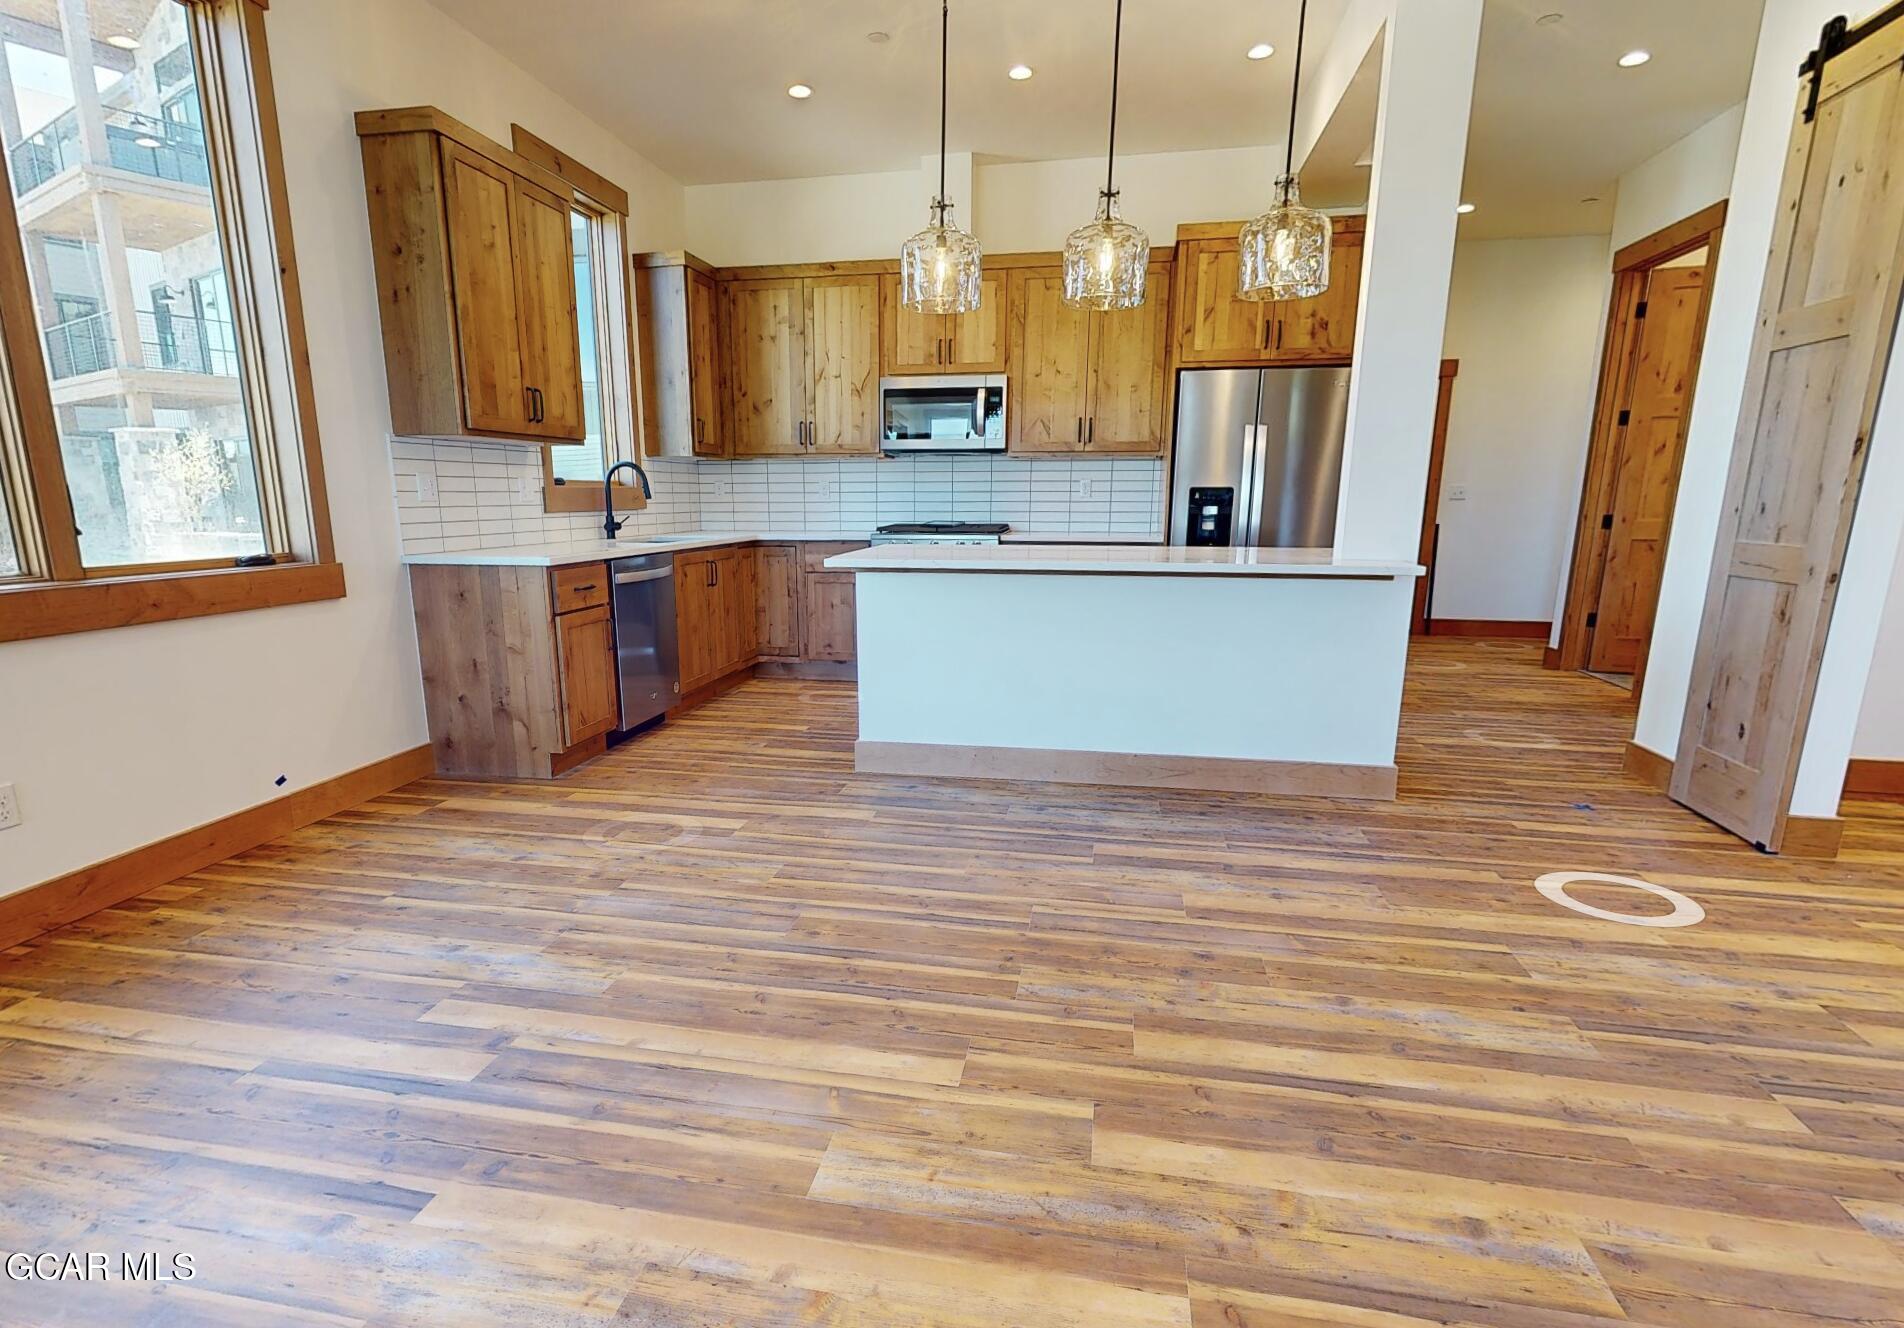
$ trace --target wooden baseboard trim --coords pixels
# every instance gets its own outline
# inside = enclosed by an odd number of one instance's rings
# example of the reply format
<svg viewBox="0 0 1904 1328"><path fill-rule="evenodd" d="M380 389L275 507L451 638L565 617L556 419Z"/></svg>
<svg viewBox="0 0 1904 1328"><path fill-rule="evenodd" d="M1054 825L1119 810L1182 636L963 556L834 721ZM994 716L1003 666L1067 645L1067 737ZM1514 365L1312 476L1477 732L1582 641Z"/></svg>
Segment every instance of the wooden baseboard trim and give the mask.
<svg viewBox="0 0 1904 1328"><path fill-rule="evenodd" d="M857 665L855 661L833 661L821 660L803 661L781 660L762 660L755 667L755 676L766 678L783 678L811 680L857 681Z"/></svg>
<svg viewBox="0 0 1904 1328"><path fill-rule="evenodd" d="M599 734L550 757L550 778L556 778L604 753L607 749L607 734Z"/></svg>
<svg viewBox="0 0 1904 1328"><path fill-rule="evenodd" d="M1663 793L1669 790L1673 769L1673 762L1671 758L1659 754L1629 739L1626 745L1623 760L1623 770L1629 775Z"/></svg>
<svg viewBox="0 0 1904 1328"><path fill-rule="evenodd" d="M128 899L434 773L435 765L432 747L424 744L267 802L0 898L0 948L5 948Z"/></svg>
<svg viewBox="0 0 1904 1328"><path fill-rule="evenodd" d="M1560 650L1553 646L1547 646L1543 652L1542 667L1548 670L1560 670L1562 666L1562 658Z"/></svg>
<svg viewBox="0 0 1904 1328"><path fill-rule="evenodd" d="M670 721L684 713L706 703L731 690L754 676L756 666L750 664L682 694L675 704L667 710L666 715Z"/></svg>
<svg viewBox="0 0 1904 1328"><path fill-rule="evenodd" d="M1551 621L1455 619L1436 618L1428 622L1426 635L1436 637L1518 639L1548 639L1551 634Z"/></svg>
<svg viewBox="0 0 1904 1328"><path fill-rule="evenodd" d="M1904 796L1904 761L1854 758L1848 763L1844 792L1849 795L1893 797Z"/></svg>
<svg viewBox="0 0 1904 1328"><path fill-rule="evenodd" d="M1378 800L1394 800L1397 786L1397 767L1049 749L863 741L855 745L855 769L866 774L1012 780Z"/></svg>
<svg viewBox="0 0 1904 1328"><path fill-rule="evenodd" d="M1806 817L1791 816L1787 819L1779 850L1781 856L1808 859L1828 860L1838 858L1845 825L1840 818Z"/></svg>

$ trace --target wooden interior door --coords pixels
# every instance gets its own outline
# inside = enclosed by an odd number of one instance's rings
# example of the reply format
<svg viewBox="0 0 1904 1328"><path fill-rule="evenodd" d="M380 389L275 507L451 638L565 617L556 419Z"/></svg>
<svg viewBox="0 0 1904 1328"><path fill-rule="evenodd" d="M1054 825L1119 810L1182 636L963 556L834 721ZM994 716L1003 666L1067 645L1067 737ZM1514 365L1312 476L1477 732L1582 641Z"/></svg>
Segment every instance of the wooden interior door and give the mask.
<svg viewBox="0 0 1904 1328"><path fill-rule="evenodd" d="M817 453L878 453L880 435L878 389L879 367L879 279L878 275L809 278L805 281L808 365L809 449Z"/></svg>
<svg viewBox="0 0 1904 1328"><path fill-rule="evenodd" d="M515 231L515 175L493 162L445 138L441 141L452 288L466 421L469 429L520 435L528 431L529 413L521 350L519 287L514 265Z"/></svg>
<svg viewBox="0 0 1904 1328"><path fill-rule="evenodd" d="M1090 406L1088 388L1091 314L1064 305L1061 268L1022 268L1012 270L1010 284L1011 364L1007 405L1009 450L1016 453L1073 452L1083 449L1085 422Z"/></svg>
<svg viewBox="0 0 1904 1328"><path fill-rule="evenodd" d="M719 347L718 288L713 278L691 267L686 270L685 290L690 398L692 410L692 453L697 456L725 457L727 450Z"/></svg>
<svg viewBox="0 0 1904 1328"><path fill-rule="evenodd" d="M1179 358L1186 363L1259 361L1267 357L1268 303L1241 299L1237 293L1240 270L1239 248L1236 240L1202 240L1186 242L1182 247L1183 282Z"/></svg>
<svg viewBox="0 0 1904 1328"><path fill-rule="evenodd" d="M1649 272L1638 350L1623 411L1612 511L1606 514L1608 544L1588 654L1588 668L1596 672L1636 673L1650 636L1663 571L1666 537L1677 489L1686 414L1689 409L1702 329L1709 270L1701 265L1656 268Z"/></svg>
<svg viewBox="0 0 1904 1328"><path fill-rule="evenodd" d="M1898 317L1900 240L1904 238L1904 23L1892 22L1824 62L1814 116L1799 112L1787 161L1671 788L1674 798L1770 852L1781 846L1880 391Z"/></svg>
<svg viewBox="0 0 1904 1328"><path fill-rule="evenodd" d="M534 393L528 431L539 437L579 440L586 436L570 208L566 200L524 179L514 178L515 265L520 295L520 335L524 383Z"/></svg>
<svg viewBox="0 0 1904 1328"><path fill-rule="evenodd" d="M899 278L893 273L880 278L882 343L881 355L882 373L892 375L944 372L946 325L946 316L909 310L901 305Z"/></svg>
<svg viewBox="0 0 1904 1328"><path fill-rule="evenodd" d="M1168 265L1152 264L1147 277L1149 296L1138 308L1099 313L1093 316L1090 357L1091 369L1085 440L1086 451L1160 454L1163 446L1166 365L1168 348Z"/></svg>
<svg viewBox="0 0 1904 1328"><path fill-rule="evenodd" d="M806 335L803 281L798 277L740 280L727 283L726 313L731 381L730 435L736 454L801 454L806 416Z"/></svg>

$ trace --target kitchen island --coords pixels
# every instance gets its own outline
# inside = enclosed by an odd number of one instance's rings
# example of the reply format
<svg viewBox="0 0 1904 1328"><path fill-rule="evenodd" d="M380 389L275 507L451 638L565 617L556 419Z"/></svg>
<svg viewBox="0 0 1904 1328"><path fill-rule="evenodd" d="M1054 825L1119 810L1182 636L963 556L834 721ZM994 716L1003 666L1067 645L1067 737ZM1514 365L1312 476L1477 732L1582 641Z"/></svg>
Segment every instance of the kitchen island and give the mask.
<svg viewBox="0 0 1904 1328"><path fill-rule="evenodd" d="M1341 560L1327 550L1107 546L891 545L835 555L825 566L857 575L859 721L856 766L864 772L919 776L975 777L1387 799L1396 793L1395 754L1415 564Z"/></svg>

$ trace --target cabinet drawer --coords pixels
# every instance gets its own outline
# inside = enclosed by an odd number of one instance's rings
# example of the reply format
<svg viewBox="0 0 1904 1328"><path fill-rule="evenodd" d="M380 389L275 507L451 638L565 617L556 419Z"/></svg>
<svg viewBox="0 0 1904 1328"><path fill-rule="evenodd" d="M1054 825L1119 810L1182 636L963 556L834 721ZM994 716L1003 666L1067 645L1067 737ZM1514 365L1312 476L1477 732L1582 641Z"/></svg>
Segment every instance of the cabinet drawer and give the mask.
<svg viewBox="0 0 1904 1328"><path fill-rule="evenodd" d="M587 608L607 605L610 600L608 567L602 563L589 563L555 568L551 572L552 594L555 613L559 614Z"/></svg>
<svg viewBox="0 0 1904 1328"><path fill-rule="evenodd" d="M826 559L835 555L868 547L867 542L805 542L800 545L802 569L807 572L821 572L825 570L824 565Z"/></svg>

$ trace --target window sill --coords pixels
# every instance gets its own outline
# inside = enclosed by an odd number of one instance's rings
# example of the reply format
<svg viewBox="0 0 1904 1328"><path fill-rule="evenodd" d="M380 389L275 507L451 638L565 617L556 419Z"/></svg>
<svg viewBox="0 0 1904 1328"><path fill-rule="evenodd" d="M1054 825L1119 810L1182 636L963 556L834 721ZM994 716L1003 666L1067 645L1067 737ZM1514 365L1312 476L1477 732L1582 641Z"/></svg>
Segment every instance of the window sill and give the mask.
<svg viewBox="0 0 1904 1328"><path fill-rule="evenodd" d="M341 598L346 594L342 564L332 563L290 563L264 568L230 568L74 582L38 582L0 590L0 643Z"/></svg>
<svg viewBox="0 0 1904 1328"><path fill-rule="evenodd" d="M544 484L544 513L579 513L604 511L602 482L571 481L560 485ZM619 511L638 511L648 506L638 487L617 482L614 487L614 510Z"/></svg>

